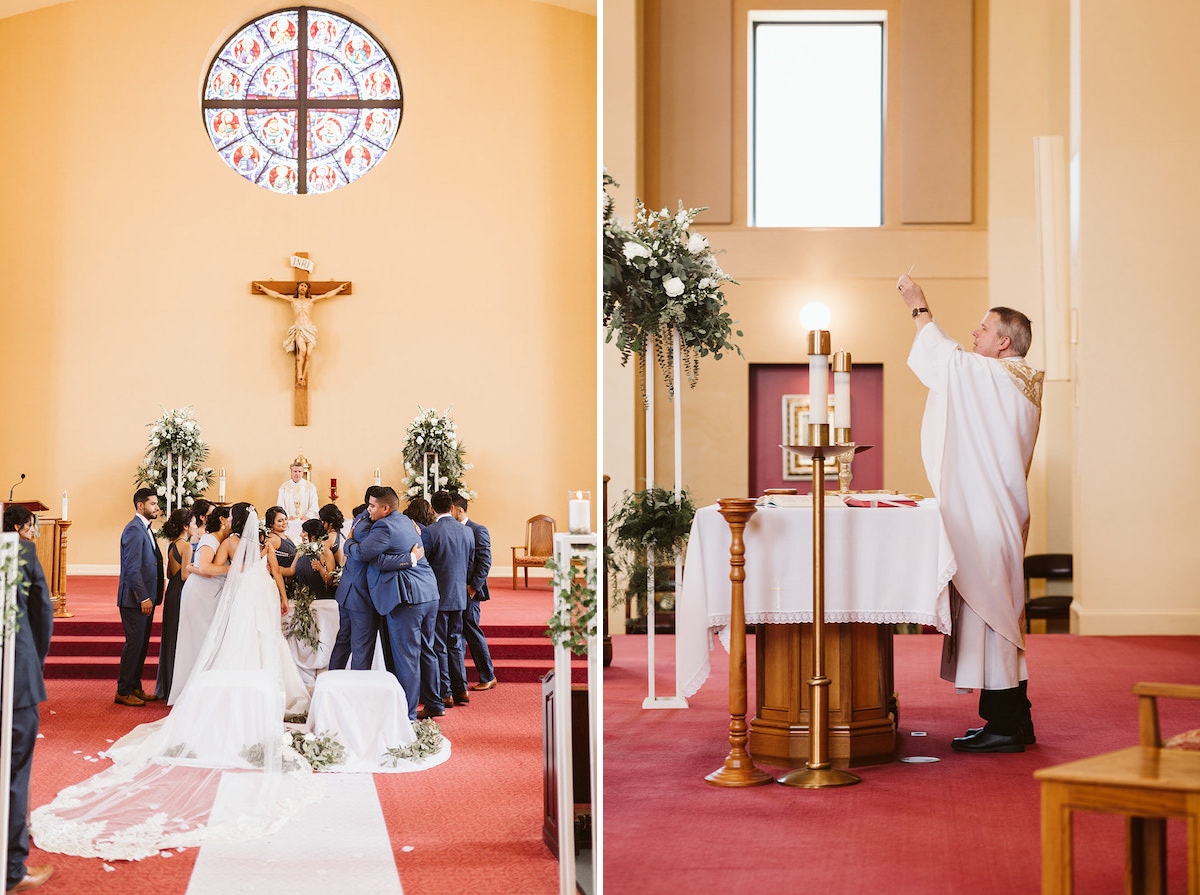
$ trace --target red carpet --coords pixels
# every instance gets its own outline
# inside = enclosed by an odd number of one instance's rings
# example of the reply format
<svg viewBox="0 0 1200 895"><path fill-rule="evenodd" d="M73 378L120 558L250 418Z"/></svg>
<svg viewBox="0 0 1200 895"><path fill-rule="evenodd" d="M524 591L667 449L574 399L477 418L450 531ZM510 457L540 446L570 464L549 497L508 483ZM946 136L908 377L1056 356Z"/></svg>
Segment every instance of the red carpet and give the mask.
<svg viewBox="0 0 1200 895"><path fill-rule="evenodd" d="M1040 892L1039 788L1031 776L1038 768L1137 744L1136 700L1129 691L1134 681L1200 682L1200 638L1032 636L1029 643L1030 691L1038 744L1017 755L961 755L951 751L949 741L977 722L977 695L960 695L936 677L941 637L912 635L895 637L895 679L900 701L901 755L928 755L941 760L930 764L893 763L855 770L864 782L844 789L801 790L775 785L738 790L710 787L702 778L720 767L728 750L728 658L720 647L713 655L715 672L686 710L641 710L646 690L645 639L614 636L614 662L605 674L605 852L604 881L609 893L750 893L780 889L797 892L1007 895ZM1124 892L1124 827L1119 816L1076 814L1076 891L1093 895ZM1200 705L1182 699L1159 703L1164 734L1200 726ZM1186 848L1181 821L1168 822L1171 891L1186 889ZM658 693L673 692L673 642L666 636L655 644L660 661ZM763 767L778 777L783 769Z"/></svg>
<svg viewBox="0 0 1200 895"><path fill-rule="evenodd" d="M470 705L450 710L441 723L454 748L449 762L422 773L375 775L375 781L405 895L469 893L556 893L558 865L542 842L542 704L540 683L506 683L501 675L501 684L491 691L473 694ZM49 701L42 706L42 734L35 753L30 804L43 805L62 787L86 778L108 764L85 761L138 723L162 717L168 711L160 702L136 709L113 705L114 680L76 680L48 679ZM197 850L136 862L116 862L108 872L99 859L71 858L39 851L34 841L30 864L52 863L56 874L40 891L78 895L184 895ZM485 624L532 626L549 615L551 594L547 584L514 593L503 582L483 611ZM115 579L98 579L114 589L89 601L70 584L68 607L85 623L115 612ZM341 868L339 891L355 892L353 866Z"/></svg>

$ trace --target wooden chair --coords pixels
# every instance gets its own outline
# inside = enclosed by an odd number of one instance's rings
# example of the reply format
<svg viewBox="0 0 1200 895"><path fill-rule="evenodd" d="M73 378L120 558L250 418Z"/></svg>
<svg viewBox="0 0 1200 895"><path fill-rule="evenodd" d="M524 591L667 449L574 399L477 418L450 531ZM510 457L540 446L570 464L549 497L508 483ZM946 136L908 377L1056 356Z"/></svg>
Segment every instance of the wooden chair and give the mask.
<svg viewBox="0 0 1200 895"><path fill-rule="evenodd" d="M1071 581L1073 577L1073 554L1038 554L1025 557L1024 563L1025 606L1026 632L1030 632L1030 621L1035 618L1045 620L1058 619L1069 620L1072 595L1058 595L1030 598L1030 579L1044 579L1048 581Z"/></svg>
<svg viewBox="0 0 1200 895"><path fill-rule="evenodd" d="M1157 697L1200 699L1200 685L1138 683L1132 690L1139 699L1139 746L1038 770L1033 776L1042 783L1042 895L1067 895L1073 891L1072 840L1072 812L1082 810L1121 814L1127 818L1126 892L1165 894L1167 872L1166 849L1166 819L1187 818L1188 866L1188 893L1200 895L1200 751L1195 751L1197 730L1171 739L1164 745L1158 724Z"/></svg>
<svg viewBox="0 0 1200 895"><path fill-rule="evenodd" d="M517 588L517 571L519 567L524 569L525 585L528 589L528 567L542 567L553 557L553 541L555 530L555 520L551 517L543 514L531 517L527 520L525 542L523 546L512 547L513 565L513 590ZM524 551L524 555L518 556L518 550Z"/></svg>

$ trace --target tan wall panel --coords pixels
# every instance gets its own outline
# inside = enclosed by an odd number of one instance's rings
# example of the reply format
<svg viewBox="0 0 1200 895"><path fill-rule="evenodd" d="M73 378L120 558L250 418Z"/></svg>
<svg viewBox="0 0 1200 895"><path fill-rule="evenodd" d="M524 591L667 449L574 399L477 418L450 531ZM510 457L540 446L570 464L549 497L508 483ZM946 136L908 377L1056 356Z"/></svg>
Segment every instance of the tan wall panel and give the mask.
<svg viewBox="0 0 1200 895"><path fill-rule="evenodd" d="M901 221L905 223L968 223L972 222L973 56L973 6L971 0L907 0L903 5L901 48Z"/></svg>
<svg viewBox="0 0 1200 895"><path fill-rule="evenodd" d="M649 0L646 5L649 18L648 28L660 53L651 77L658 86L657 114L646 122L656 132L653 142L656 152L650 164L654 170L653 189L647 196L651 204L675 209L680 200L687 207L709 207L697 221L709 223L731 223L733 179L731 133L733 107L732 88L732 0Z"/></svg>

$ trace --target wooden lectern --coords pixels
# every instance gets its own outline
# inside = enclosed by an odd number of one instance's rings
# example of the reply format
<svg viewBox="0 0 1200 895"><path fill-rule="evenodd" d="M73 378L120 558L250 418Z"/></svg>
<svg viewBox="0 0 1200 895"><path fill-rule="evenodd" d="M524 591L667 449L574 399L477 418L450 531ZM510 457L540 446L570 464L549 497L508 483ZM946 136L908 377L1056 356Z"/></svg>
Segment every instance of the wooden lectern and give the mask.
<svg viewBox="0 0 1200 895"><path fill-rule="evenodd" d="M67 539L67 530L71 523L67 520L39 515L48 511L49 507L37 500L29 501L12 501L5 504L22 506L34 513L38 524L38 536L35 541L36 553L51 590L51 596L56 618L74 617L66 608L65 578Z"/></svg>

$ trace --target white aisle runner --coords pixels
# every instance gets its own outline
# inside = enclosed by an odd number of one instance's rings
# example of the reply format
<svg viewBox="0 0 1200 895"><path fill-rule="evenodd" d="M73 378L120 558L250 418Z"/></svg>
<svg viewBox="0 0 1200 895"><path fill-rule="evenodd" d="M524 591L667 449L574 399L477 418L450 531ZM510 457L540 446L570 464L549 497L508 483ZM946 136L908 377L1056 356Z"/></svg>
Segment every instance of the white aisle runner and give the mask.
<svg viewBox="0 0 1200 895"><path fill-rule="evenodd" d="M246 842L201 847L186 895L241 895L247 893L339 892L350 885L354 891L382 895L403 895L373 777L369 774L321 774L327 795L315 803L303 808L274 834ZM252 775L224 774L212 813L219 814L239 782Z"/></svg>

